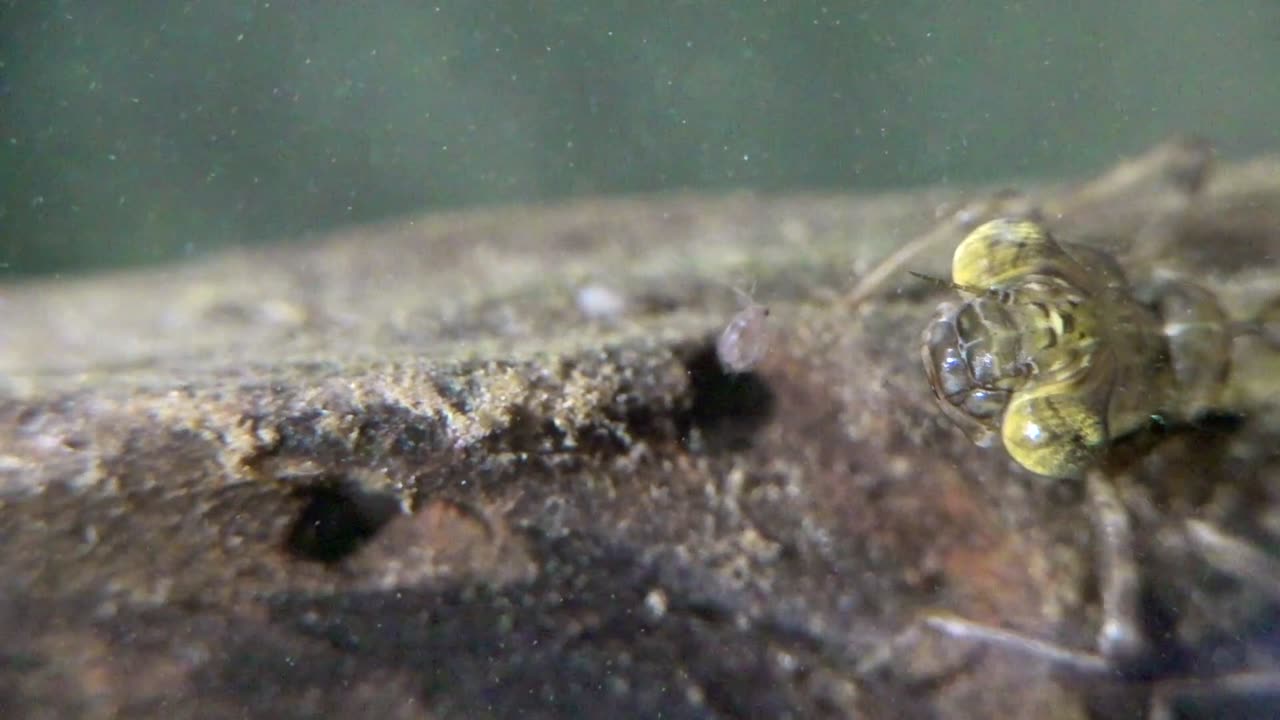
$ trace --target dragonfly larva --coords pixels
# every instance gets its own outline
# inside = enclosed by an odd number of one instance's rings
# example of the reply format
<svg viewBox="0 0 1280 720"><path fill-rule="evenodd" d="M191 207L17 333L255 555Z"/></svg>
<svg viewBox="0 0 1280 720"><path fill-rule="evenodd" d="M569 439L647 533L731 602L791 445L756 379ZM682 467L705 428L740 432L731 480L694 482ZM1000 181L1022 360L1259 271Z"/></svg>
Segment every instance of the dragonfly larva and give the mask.
<svg viewBox="0 0 1280 720"><path fill-rule="evenodd" d="M930 386L943 413L981 445L1002 444L1013 460L1034 473L1053 478L1083 478L1099 554L1098 591L1102 614L1095 652L1078 651L997 627L936 613L924 619L924 626L956 639L1000 647L1035 656L1076 673L1101 677L1150 677L1156 647L1172 638L1148 638L1143 617L1144 587L1138 547L1157 548L1136 534L1126 501L1134 489L1132 479L1120 480L1106 468L1105 453L1115 439L1153 424L1192 423L1216 408L1230 371L1232 339L1242 324L1231 322L1212 292L1191 282L1160 276L1145 284L1131 285L1115 260L1102 250L1056 241L1042 225L1029 219L996 219L974 229L955 250L949 286L961 293L961 300L943 302L923 334L921 352ZM1184 562L1197 562L1255 592L1263 608L1280 605L1280 564L1262 548L1191 515L1168 538L1179 538L1159 551L1182 555ZM1232 697L1280 697L1280 674L1269 668L1223 673L1212 677L1161 681L1151 692L1151 717L1169 717L1180 701ZM1205 598L1197 588L1185 597Z"/></svg>
<svg viewBox="0 0 1280 720"><path fill-rule="evenodd" d="M1014 460L1032 472L1051 477L1079 477L1114 439L1144 427L1155 418L1167 422L1188 422L1213 407L1226 380L1230 362L1231 324L1210 291L1185 281L1167 278L1135 290L1115 261L1102 250L1055 241L1043 226L1031 220L997 219L977 227L955 250L950 284L966 297L960 302L943 302L923 334L922 356L928 378L941 410L977 443L991 446L998 439Z"/></svg>

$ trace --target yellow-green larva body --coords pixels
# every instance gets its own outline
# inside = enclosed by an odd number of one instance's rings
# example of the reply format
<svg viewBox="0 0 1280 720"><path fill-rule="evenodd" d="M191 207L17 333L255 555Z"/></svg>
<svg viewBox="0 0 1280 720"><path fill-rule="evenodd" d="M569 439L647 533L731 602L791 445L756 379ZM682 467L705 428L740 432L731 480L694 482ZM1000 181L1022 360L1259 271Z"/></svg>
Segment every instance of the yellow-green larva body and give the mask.
<svg viewBox="0 0 1280 720"><path fill-rule="evenodd" d="M966 297L960 302L944 302L924 332L922 352L926 372L941 409L977 443L990 446L998 438L1012 458L1028 470L1051 478L1080 476L1112 439L1141 428L1155 415L1173 420L1186 420L1211 407L1224 384L1229 364L1230 325L1211 293L1188 283L1166 280L1136 292L1113 259L1098 249L1056 242L1042 226L1029 220L998 219L980 226L962 241L953 256L952 283Z"/></svg>

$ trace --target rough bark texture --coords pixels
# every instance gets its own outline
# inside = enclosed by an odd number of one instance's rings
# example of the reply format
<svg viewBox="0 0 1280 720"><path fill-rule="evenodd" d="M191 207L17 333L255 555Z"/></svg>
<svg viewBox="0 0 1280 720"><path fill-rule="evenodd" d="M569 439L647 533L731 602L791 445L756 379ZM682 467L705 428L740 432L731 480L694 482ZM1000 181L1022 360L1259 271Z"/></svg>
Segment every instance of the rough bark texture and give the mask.
<svg viewBox="0 0 1280 720"><path fill-rule="evenodd" d="M905 275L857 308L841 299L853 280L893 247L935 226L935 210L961 195L943 191L864 197L686 197L583 201L565 206L454 214L341 233L307 245L231 253L184 266L0 288L0 713L5 717L1027 717L1123 716L1142 707L1147 684L1066 683L1042 662L926 636L880 665L869 664L922 610L940 609L1088 650L1098 623L1091 531L1075 486L1027 476L999 450L977 449L938 415L918 362L919 333L943 291ZM1135 510L1157 609L1173 607L1185 675L1271 666L1274 603L1205 570L1162 533L1186 516L1207 517L1251 538L1280 533L1280 363L1256 338L1238 341L1230 429L1175 430L1134 444ZM1220 168L1159 249L1127 253L1198 274L1243 318L1280 293L1280 161L1265 159ZM1158 190L1085 196L1045 191L1055 229L1124 250L1168 198ZM715 338L754 281L754 298L771 306L771 350L754 373L727 376L714 358ZM574 293L590 283L626 302L596 318L582 312ZM943 243L909 268L944 275L951 247ZM1226 619L1240 640L1224 660L1211 631Z"/></svg>

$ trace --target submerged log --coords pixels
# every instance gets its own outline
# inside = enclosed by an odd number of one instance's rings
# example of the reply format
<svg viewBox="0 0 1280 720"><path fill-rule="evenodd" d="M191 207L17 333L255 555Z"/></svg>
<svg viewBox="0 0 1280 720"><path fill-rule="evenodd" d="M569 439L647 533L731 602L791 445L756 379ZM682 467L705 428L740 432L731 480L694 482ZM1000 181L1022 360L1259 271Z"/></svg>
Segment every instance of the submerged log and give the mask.
<svg viewBox="0 0 1280 720"><path fill-rule="evenodd" d="M921 611L935 608L1087 649L1098 622L1090 528L1076 487L1027 475L998 450L976 448L938 415L918 361L919 336L940 290L899 272L862 303L848 303L849 289L895 247L930 231L943 240L912 258L908 270L944 275L957 231L937 219L991 193L948 189L863 196L681 196L606 200L438 215L345 231L303 244L226 252L184 265L0 287L0 633L0 701L5 717L142 716L625 717L1084 717L1099 691L1061 682L1045 664L929 639L874 673L865 669ZM1222 166L1177 211L1155 251L1143 235L1187 178L1113 173L1099 186L1034 188L1035 201L1059 233L1101 243L1137 264L1193 272L1245 318L1280 294L1280 159ZM1152 489L1151 542L1171 514L1208 513L1280 533L1280 361L1256 338L1240 339L1229 409L1244 419L1229 430L1180 430L1144 443L1134 473ZM726 374L715 354L716 337L741 306L735 286L771 308L769 351L750 373ZM1257 521L1227 518L1224 481L1249 500ZM1214 598L1209 607L1230 614L1260 601ZM1181 570L1152 562L1155 586ZM1127 685L1103 715L1135 702Z"/></svg>

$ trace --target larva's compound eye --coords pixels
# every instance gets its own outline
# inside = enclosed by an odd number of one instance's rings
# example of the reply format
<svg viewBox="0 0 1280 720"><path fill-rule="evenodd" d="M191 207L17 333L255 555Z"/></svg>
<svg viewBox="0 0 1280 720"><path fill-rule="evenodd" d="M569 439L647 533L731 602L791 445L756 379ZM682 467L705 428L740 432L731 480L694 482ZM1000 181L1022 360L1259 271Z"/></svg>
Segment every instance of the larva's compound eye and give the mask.
<svg viewBox="0 0 1280 720"><path fill-rule="evenodd" d="M1021 393L1010 403L1003 420L1002 441L1011 458L1030 471L1049 477L1062 478L1080 477L1093 462L1109 440L1104 408L1098 407L1087 394L1076 393L1069 387L1050 386Z"/></svg>

